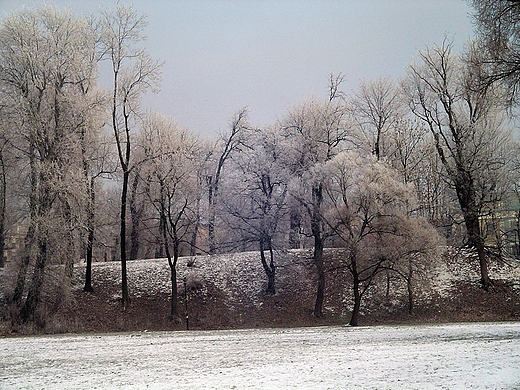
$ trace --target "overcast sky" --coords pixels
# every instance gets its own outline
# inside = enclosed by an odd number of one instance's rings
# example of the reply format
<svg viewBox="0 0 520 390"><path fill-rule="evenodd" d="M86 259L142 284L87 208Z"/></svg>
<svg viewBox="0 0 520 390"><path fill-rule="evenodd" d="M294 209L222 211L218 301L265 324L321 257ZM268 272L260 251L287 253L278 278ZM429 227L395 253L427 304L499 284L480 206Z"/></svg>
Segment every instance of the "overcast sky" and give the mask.
<svg viewBox="0 0 520 390"><path fill-rule="evenodd" d="M381 76L396 79L402 77L419 50L436 43L441 43L445 35L454 40L456 48L460 48L474 33L469 15L472 10L465 0L239 0L136 0L132 2L138 12L148 16L146 48L153 57L164 61L161 89L159 95L146 97L145 105L173 118L180 124L199 134L212 135L227 129L229 120L238 109L249 105L251 122L259 126L272 123L284 115L287 109L312 95L326 99L329 75L341 73L345 76L344 91L350 93L355 90L360 80L372 80ZM61 8L69 8L77 14L97 14L100 8L114 8L116 2L107 0L56 0L49 2ZM43 4L37 1L21 0L0 0L0 18L24 7L33 7Z"/></svg>

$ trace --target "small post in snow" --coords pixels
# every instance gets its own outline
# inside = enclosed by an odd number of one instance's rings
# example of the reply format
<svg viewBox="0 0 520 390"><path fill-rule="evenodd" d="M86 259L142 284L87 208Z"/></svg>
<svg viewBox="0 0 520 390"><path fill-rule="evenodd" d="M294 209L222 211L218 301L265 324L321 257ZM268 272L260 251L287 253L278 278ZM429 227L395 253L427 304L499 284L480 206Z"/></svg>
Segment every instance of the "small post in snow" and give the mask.
<svg viewBox="0 0 520 390"><path fill-rule="evenodd" d="M185 310L186 326L186 330L189 330L189 323L188 304L188 300L187 283L187 279L185 276L183 279L184 284L185 296Z"/></svg>

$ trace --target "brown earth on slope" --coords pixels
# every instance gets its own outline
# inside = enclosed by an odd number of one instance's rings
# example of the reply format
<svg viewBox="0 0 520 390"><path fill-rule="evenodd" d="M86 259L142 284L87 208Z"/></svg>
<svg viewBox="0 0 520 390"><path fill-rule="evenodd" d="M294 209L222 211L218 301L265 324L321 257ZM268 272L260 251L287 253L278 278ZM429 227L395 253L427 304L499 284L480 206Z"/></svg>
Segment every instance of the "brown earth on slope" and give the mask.
<svg viewBox="0 0 520 390"><path fill-rule="evenodd" d="M129 262L131 305L123 312L120 300L119 263L96 263L93 269L93 293L82 292L82 268L76 267L76 277L68 289L58 284L49 287L35 324L13 326L10 320L10 308L5 299L13 273L5 270L1 273L3 297L1 333L5 335L34 333L95 332L186 330L186 306L190 330L268 327L288 327L347 324L350 318L352 295L349 275L341 264L341 257L333 251L327 251L329 268L324 316L316 319L312 314L315 289L314 273L309 251L289 251L278 254L277 294L269 295L264 292L266 281L257 253L183 258L179 265L178 305L179 315L176 319L170 317L169 271L166 260L143 260ZM382 274L377 284L368 291L362 302L360 325L435 323L470 321L520 321L520 283L518 267L504 264L492 267L490 275L495 276L493 288L488 292L479 287L476 270L471 255L452 251L442 257L425 279L416 282L414 314L408 314L406 286L395 274ZM183 281L186 277L186 292Z"/></svg>

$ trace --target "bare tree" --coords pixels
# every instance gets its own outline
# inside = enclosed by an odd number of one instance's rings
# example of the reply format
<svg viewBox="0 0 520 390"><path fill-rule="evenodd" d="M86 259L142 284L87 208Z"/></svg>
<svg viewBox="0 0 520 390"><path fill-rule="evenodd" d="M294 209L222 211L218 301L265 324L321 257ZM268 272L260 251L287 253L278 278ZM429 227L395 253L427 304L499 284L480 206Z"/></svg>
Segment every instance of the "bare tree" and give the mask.
<svg viewBox="0 0 520 390"><path fill-rule="evenodd" d="M406 87L412 112L425 123L433 137L433 142L447 177L455 190L464 221L470 245L477 249L480 267L481 284L487 290L491 284L479 219L484 205L497 184L497 180L507 163L507 150L510 143L510 134L502 129L503 116L496 107L496 96L493 86L484 89L480 88L480 71L471 64L466 66L452 51L452 45L445 40L441 46L436 46L420 53L422 64L411 66L408 83Z"/></svg>
<svg viewBox="0 0 520 390"><path fill-rule="evenodd" d="M107 11L103 13L103 35L102 39L106 56L111 63L113 77L111 111L111 122L117 148L119 162L123 177L121 196L120 221L120 248L122 279L122 299L123 307L126 308L130 302L127 277L126 222L127 202L130 173L135 166L131 157L131 134L136 125L140 107L140 98L148 89L156 87L158 82L160 66L158 62L151 59L143 49L137 49L132 46L144 39L142 33L147 21L144 16L138 16L134 9L119 4L115 12L111 13Z"/></svg>

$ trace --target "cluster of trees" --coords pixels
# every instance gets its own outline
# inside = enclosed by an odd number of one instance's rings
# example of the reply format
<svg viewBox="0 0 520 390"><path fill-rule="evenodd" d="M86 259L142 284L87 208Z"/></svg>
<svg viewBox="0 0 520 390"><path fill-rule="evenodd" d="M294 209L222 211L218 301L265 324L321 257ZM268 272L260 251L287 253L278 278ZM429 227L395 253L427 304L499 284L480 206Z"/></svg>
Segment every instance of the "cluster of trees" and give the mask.
<svg viewBox="0 0 520 390"><path fill-rule="evenodd" d="M49 6L21 11L4 19L0 31L0 266L4 264L3 247L10 230L21 225L27 227L23 248L17 260L17 279L10 299L20 320L34 320L40 302L46 269L53 264L63 264L63 284L70 283L74 265L86 259L85 291L92 291L91 261L110 258L121 262L123 307L130 303L126 266L127 259L154 257L169 259L172 289L171 315L177 317L177 262L180 255L258 249L260 263L266 273L266 292L276 293L276 249L312 247L317 282L314 315L323 316L327 269L322 250L329 245L346 249L342 264L351 274L354 300L351 324L356 325L362 297L380 274L394 272L406 281L411 311L415 275L425 271L444 240L472 245L478 254L482 287L491 287L480 219L516 194L518 168L514 164L516 141L511 134L507 108L513 107L518 77L515 26L519 13L516 1L474 1L484 38L470 44L464 53L454 53L449 40L419 53L419 59L398 84L384 78L362 83L352 97L341 91L343 76L330 76L328 99L312 97L290 109L277 123L257 129L248 122L248 108L241 109L230 119L229 129L215 140L202 140L163 115L141 109L142 96L158 87L161 65L140 48L146 20L131 8L119 5L115 11L103 11L99 18L79 17ZM98 83L100 66L111 74L111 86L103 89ZM494 7L512 7L506 15ZM502 32L504 14L509 24Z"/></svg>

